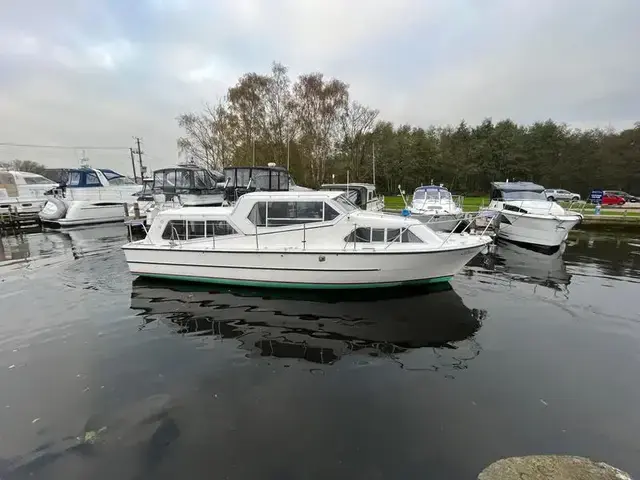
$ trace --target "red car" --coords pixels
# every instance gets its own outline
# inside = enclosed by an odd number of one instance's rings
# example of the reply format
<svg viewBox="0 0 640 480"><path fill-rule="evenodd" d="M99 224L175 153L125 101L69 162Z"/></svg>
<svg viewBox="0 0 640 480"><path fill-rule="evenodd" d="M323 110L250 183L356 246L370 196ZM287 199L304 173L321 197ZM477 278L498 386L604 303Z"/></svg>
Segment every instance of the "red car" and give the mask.
<svg viewBox="0 0 640 480"><path fill-rule="evenodd" d="M613 194L615 193L605 191L603 194L601 205L624 205L626 202L625 198L619 195Z"/></svg>

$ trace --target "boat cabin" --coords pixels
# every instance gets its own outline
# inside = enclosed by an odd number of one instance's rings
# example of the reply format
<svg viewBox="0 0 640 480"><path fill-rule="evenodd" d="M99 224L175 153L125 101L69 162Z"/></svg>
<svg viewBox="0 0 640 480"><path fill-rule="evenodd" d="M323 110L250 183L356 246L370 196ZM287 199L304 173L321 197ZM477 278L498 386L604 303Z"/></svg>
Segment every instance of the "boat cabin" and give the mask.
<svg viewBox="0 0 640 480"><path fill-rule="evenodd" d="M426 186L421 186L415 189L413 196L413 200L428 201L434 201L438 202L442 200L449 201L453 198L451 194L446 187L442 186L432 185L424 185Z"/></svg>
<svg viewBox="0 0 640 480"><path fill-rule="evenodd" d="M49 169L45 170L45 176L53 180L60 185L61 188L92 188L114 186L132 186L137 185L133 180L110 169L96 169L85 167L68 169L69 168Z"/></svg>
<svg viewBox="0 0 640 480"><path fill-rule="evenodd" d="M193 164L179 164L179 165L168 167L154 171L152 189L154 194L165 194L166 196L181 195L208 195L221 193L218 183L223 180L222 174L216 171L211 171Z"/></svg>
<svg viewBox="0 0 640 480"><path fill-rule="evenodd" d="M366 183L359 183L337 184L334 183L330 184L323 184L320 189L322 191L341 191L346 193L347 197L351 201L356 205L363 210L379 211L384 208L384 200L377 195L375 185Z"/></svg>
<svg viewBox="0 0 640 480"><path fill-rule="evenodd" d="M256 242L262 247L278 245L287 248L299 248L292 245L308 246L314 243L338 250L344 249L347 244L358 244L349 248L362 248L363 244L380 244L381 249L389 243L402 244L442 243L442 239L417 221L398 216L366 213L353 203L340 191L311 191L307 192L253 192L239 198L233 209L222 207L163 210L156 216L143 243L158 244L206 239L217 243L232 237L237 239L229 247L242 248L245 242L247 247L255 248Z"/></svg>
<svg viewBox="0 0 640 480"><path fill-rule="evenodd" d="M530 182L492 182L490 197L491 202L528 201L542 201L547 202L548 200L544 192L546 187Z"/></svg>
<svg viewBox="0 0 640 480"><path fill-rule="evenodd" d="M261 191L275 191L308 190L303 187L298 187L293 180L290 174L286 168L277 166L273 162L266 166L254 166L250 167L244 166L232 167L228 167L223 170L223 174L225 183L225 200L229 202L235 202L243 195L250 192Z"/></svg>

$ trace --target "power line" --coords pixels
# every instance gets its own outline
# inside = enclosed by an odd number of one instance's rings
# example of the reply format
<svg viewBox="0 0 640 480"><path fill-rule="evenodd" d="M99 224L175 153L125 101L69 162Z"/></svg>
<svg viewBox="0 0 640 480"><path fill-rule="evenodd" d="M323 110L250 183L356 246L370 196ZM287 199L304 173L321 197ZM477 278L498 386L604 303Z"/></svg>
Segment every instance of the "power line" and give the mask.
<svg viewBox="0 0 640 480"><path fill-rule="evenodd" d="M31 144L25 144L9 142L0 142L0 146L22 147L31 148L48 148L57 149L80 150L129 150L129 147L107 146L71 146L53 145Z"/></svg>

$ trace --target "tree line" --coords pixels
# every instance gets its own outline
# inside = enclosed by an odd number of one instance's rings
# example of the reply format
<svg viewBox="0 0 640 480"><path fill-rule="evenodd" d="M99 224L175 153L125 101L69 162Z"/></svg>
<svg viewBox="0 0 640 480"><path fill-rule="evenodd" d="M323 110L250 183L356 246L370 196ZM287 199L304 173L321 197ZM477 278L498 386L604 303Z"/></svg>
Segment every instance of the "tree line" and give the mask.
<svg viewBox="0 0 640 480"><path fill-rule="evenodd" d="M215 104L205 104L203 111L181 114L177 120L184 133L178 140L178 148L184 154L213 169L241 165L289 164L291 172L298 183L314 187L329 181L344 182L349 171L350 181L373 182L375 157L375 183L383 193L396 193L399 184L409 191L419 185L431 182L442 183L452 190L469 195L487 192L491 181L510 179L534 181L550 188L565 188L585 195L593 188L620 189L640 194L640 122L633 128L621 131L597 129L577 130L551 120L521 126L508 119L495 122L487 118L478 125L472 126L463 121L457 126L421 128L378 120L378 111L351 99L348 84L336 79L327 79L320 73L303 74L292 82L284 65L274 63L269 74L247 73Z"/></svg>

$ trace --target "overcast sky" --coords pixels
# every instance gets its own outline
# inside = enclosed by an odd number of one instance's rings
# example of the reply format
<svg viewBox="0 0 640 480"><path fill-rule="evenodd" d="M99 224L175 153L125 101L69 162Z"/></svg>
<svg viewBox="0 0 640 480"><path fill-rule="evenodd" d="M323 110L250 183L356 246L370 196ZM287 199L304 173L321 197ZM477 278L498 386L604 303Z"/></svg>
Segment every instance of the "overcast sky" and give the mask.
<svg viewBox="0 0 640 480"><path fill-rule="evenodd" d="M204 101L215 101L241 74L250 71L267 72L275 59L289 67L292 75L317 70L349 83L353 98L380 110L382 119L423 126L458 123L463 118L474 124L489 116L496 120L507 117L525 123L552 118L577 127L608 126L625 129L640 117L640 0L106 0L0 0L0 142L33 144L131 146L133 134L142 137L151 169L176 162L176 138L180 133L174 118L180 113L198 109ZM82 152L0 146L0 161L16 158L36 160L51 166L75 166ZM130 172L129 152L124 151L87 151L92 164Z"/></svg>

